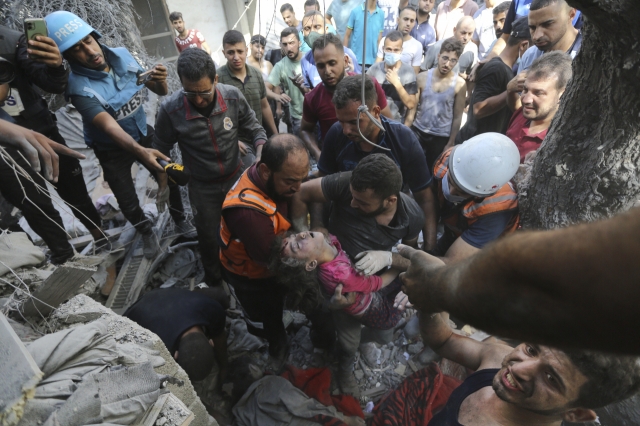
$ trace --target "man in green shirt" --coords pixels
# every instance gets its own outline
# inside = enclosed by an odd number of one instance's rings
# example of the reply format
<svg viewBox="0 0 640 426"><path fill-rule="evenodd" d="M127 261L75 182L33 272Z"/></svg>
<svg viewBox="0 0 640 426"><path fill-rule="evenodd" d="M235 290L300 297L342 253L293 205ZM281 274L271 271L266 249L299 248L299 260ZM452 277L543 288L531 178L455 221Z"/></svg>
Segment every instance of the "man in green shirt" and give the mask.
<svg viewBox="0 0 640 426"><path fill-rule="evenodd" d="M280 38L281 42L281 46L286 56L275 65L266 83L267 88L272 91L276 86L283 85L286 93L281 95L277 100L284 104L289 103L292 129L295 135L299 135L304 97L303 91L305 88L302 84L302 76L301 61L303 54L300 49L301 44L298 31L292 27L288 27L283 30Z"/></svg>
<svg viewBox="0 0 640 426"><path fill-rule="evenodd" d="M258 122L274 134L278 133L267 98L265 83L260 71L246 63L247 53L247 47L243 36L239 31L231 30L225 33L223 37L223 51L228 63L218 69L218 82L234 86L242 92L252 110L254 111ZM251 133L240 127L238 131L238 142L244 168L247 168L260 159L262 146L254 147L252 143L253 137Z"/></svg>

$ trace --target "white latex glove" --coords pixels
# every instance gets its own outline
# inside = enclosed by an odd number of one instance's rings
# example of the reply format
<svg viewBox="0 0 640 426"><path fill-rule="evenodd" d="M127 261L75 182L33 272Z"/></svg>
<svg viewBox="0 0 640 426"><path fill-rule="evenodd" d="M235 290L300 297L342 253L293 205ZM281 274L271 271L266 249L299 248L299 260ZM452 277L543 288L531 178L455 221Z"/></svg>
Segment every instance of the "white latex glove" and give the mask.
<svg viewBox="0 0 640 426"><path fill-rule="evenodd" d="M385 251L366 251L358 254L354 259L358 262L354 265L358 271L366 275L371 275L387 267L391 266L392 262L392 253Z"/></svg>
<svg viewBox="0 0 640 426"><path fill-rule="evenodd" d="M168 186L165 186L165 188L161 190L162 189L158 189L158 192L156 198L156 203L157 209L159 213L163 213L170 204L169 201L170 191Z"/></svg>

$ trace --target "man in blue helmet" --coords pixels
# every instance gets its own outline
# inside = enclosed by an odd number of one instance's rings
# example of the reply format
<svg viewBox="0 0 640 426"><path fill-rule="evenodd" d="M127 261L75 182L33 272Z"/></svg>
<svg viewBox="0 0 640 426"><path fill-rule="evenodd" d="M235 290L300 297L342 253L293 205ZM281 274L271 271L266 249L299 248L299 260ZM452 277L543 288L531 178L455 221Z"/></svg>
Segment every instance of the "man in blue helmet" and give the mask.
<svg viewBox="0 0 640 426"><path fill-rule="evenodd" d="M144 254L148 259L154 257L159 247L158 239L153 227L141 208L130 172L133 163L140 160L161 184L168 178L156 159L170 160L165 155L151 147L153 128L146 123L146 115L142 106L144 97L142 90L145 86L162 97L168 93L166 67L159 64L147 73L139 75L145 71L125 48L109 48L99 43L100 34L76 15L65 11L57 11L46 16L49 37L55 41L60 51L70 64L71 71L65 96L76 107L83 117L85 141L94 151L102 167L105 179L111 188L124 215L143 236ZM171 205L170 213L179 230L189 229L184 217L181 198L177 186L159 185L164 189L158 192L156 204L162 213L167 204Z"/></svg>

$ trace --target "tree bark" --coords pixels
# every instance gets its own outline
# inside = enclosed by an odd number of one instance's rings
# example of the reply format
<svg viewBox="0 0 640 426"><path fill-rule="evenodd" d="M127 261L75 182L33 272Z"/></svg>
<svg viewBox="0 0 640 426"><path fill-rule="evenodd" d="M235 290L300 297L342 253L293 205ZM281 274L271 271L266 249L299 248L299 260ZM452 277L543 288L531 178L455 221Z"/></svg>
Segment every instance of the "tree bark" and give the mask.
<svg viewBox="0 0 640 426"><path fill-rule="evenodd" d="M565 226L574 223L601 219L630 208L640 196L640 35L637 26L640 21L640 0L567 0L570 5L581 10L585 17L582 48L573 62L573 77L561 100L561 104L534 162L530 180L520 190L520 203L523 227L547 229Z"/></svg>

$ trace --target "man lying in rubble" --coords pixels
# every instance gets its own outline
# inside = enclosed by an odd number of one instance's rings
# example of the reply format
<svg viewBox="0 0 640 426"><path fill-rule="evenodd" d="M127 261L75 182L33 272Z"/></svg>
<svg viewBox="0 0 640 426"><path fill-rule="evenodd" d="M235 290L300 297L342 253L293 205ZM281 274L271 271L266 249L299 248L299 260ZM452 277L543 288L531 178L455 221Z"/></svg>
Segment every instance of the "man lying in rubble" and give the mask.
<svg viewBox="0 0 640 426"><path fill-rule="evenodd" d="M640 389L640 364L636 357L622 357L580 350L564 351L547 346L525 343L513 348L504 344L479 342L468 337L454 333L449 324L448 313L420 314L421 332L424 342L441 356L458 363L475 372L453 391L446 404L429 422L427 426L468 425L504 425L552 425L559 426L566 422L579 423L595 421L597 417L594 409L631 397Z"/></svg>
<svg viewBox="0 0 640 426"><path fill-rule="evenodd" d="M226 314L222 306L215 300L217 293L211 292L209 288L197 289L190 291L186 289L170 288L153 290L145 294L123 314L135 322L159 336L167 348L192 381L204 380L211 372L215 359L219 369L218 387L222 385L227 369L227 348L225 328Z"/></svg>
<svg viewBox="0 0 640 426"><path fill-rule="evenodd" d="M98 42L102 36L78 16L66 11L57 11L45 16L49 37L55 41L64 58L69 62L71 70L68 86L65 95L82 115L85 141L94 151L101 165L105 178L114 194L125 217L142 235L144 256L149 259L154 257L159 249L158 231L142 211L131 174L133 162L140 161L160 183L166 182L167 177L157 159L170 160L167 156L151 148L153 128L147 125L143 104L145 87L160 96L168 94L166 67L160 64L145 72L128 50L122 47L110 48ZM170 204L170 213L180 232L190 228L185 219L181 197L177 185L169 183L169 190L158 191L156 204L160 213Z"/></svg>
<svg viewBox="0 0 640 426"><path fill-rule="evenodd" d="M54 207L48 192L41 190L47 186L42 176L54 183L58 181L59 171L59 158L56 153L78 159L84 159L83 155L49 139L41 134L19 126L0 118L0 147L4 149L0 154L0 194L12 204L21 210L30 227L44 240L51 252L51 262L58 264L62 263L74 257L75 252L68 240L60 214ZM16 166L25 171L27 176L15 172ZM0 91L8 89L8 85L2 85Z"/></svg>

